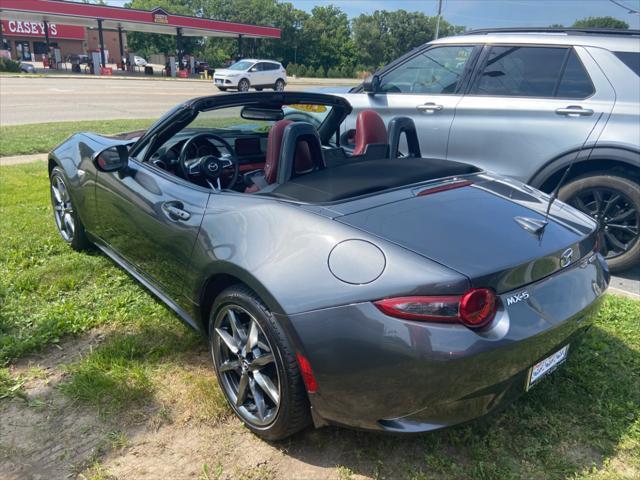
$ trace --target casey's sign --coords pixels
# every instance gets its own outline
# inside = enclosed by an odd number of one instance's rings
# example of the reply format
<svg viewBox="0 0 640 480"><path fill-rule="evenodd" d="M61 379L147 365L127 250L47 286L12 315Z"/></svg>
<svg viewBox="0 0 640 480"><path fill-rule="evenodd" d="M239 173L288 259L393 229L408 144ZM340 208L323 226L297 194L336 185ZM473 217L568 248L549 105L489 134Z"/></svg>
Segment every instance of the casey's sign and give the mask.
<svg viewBox="0 0 640 480"><path fill-rule="evenodd" d="M2 20L2 30L4 35L11 36L38 37L45 37L45 24L41 22L27 22L12 20ZM50 23L48 24L49 36L52 38L59 38L85 40L85 29L82 27Z"/></svg>

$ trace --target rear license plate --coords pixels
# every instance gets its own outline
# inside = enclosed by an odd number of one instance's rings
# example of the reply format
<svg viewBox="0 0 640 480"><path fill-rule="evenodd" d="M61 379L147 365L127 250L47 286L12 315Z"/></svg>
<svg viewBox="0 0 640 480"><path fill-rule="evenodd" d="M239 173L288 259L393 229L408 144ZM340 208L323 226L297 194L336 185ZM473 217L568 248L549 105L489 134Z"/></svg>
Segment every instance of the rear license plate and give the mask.
<svg viewBox="0 0 640 480"><path fill-rule="evenodd" d="M569 348L568 344L561 349L531 367L526 388L527 391L541 379L553 371L566 360Z"/></svg>

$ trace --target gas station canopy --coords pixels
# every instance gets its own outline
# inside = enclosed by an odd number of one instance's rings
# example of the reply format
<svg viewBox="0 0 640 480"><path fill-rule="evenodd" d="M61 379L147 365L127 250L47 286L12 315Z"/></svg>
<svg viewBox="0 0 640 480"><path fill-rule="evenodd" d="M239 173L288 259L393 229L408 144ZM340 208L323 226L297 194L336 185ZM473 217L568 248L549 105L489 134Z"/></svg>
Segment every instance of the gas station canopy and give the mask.
<svg viewBox="0 0 640 480"><path fill-rule="evenodd" d="M57 23L95 28L99 22L102 29L146 32L182 36L207 37L266 38L279 39L281 33L279 28L244 24L171 14L160 8L150 11L56 0L0 0L0 19L9 19L38 22Z"/></svg>

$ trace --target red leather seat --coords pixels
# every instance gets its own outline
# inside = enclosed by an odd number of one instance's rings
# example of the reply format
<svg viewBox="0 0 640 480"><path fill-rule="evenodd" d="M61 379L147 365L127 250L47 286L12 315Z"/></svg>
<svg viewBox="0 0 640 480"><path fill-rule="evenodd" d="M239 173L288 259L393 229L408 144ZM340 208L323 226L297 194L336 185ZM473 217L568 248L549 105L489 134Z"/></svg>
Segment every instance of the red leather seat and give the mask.
<svg viewBox="0 0 640 480"><path fill-rule="evenodd" d="M293 122L290 120L280 120L272 125L268 135L267 149L264 170L265 179L268 184L273 184L277 179L278 167L284 131L287 126ZM311 154L307 144L305 141L297 143L294 162L295 173L300 174L305 173L314 169L314 165Z"/></svg>
<svg viewBox="0 0 640 480"><path fill-rule="evenodd" d="M363 110L358 115L356 120L355 145L353 155L362 155L369 144L388 144L388 139L387 130L383 119L374 110Z"/></svg>
<svg viewBox="0 0 640 480"><path fill-rule="evenodd" d="M264 169L264 179L267 184L271 184L275 183L277 179L280 154L285 128L293 122L290 120L281 120L274 123L269 131L267 143L267 148ZM314 165L309 147L306 142L299 142L296 147L294 166L296 174L302 174L314 169ZM255 193L260 191L261 187L255 184L249 186L245 189L245 193Z"/></svg>

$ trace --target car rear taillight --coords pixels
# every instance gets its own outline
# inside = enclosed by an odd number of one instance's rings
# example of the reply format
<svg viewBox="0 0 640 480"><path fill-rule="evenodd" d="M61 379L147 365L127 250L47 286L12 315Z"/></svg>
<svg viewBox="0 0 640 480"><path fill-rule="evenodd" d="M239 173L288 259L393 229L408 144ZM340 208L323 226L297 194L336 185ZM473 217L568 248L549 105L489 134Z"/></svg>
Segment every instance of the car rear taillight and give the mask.
<svg viewBox="0 0 640 480"><path fill-rule="evenodd" d="M497 307L497 298L493 290L484 288L473 289L464 294L460 299L459 314L461 322L466 325L473 328L478 328L486 325L494 319Z"/></svg>
<svg viewBox="0 0 640 480"><path fill-rule="evenodd" d="M480 328L491 322L495 316L497 305L497 298L493 290L484 288L472 289L460 296L418 296L391 298L380 300L373 303L377 308L389 316L409 320L444 323L460 323L471 328Z"/></svg>

